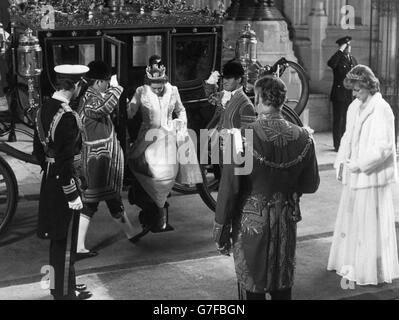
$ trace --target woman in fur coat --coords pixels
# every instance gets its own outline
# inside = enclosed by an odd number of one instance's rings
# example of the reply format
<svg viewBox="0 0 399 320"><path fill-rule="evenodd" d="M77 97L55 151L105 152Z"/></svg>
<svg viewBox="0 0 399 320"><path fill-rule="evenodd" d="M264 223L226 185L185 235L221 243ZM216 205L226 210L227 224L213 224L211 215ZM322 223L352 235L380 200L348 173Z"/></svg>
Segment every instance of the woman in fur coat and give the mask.
<svg viewBox="0 0 399 320"><path fill-rule="evenodd" d="M391 283L394 278L399 278L399 268L395 227L395 220L392 193L392 184L397 183L397 171L394 120L394 116L390 106L383 98L379 90L379 82L369 67L359 64L348 73L344 82L346 87L352 89L355 99L348 108L346 131L342 139L335 164L338 180L342 181L343 187L328 264L328 270L336 270L339 275L359 285L374 285L384 282Z"/></svg>

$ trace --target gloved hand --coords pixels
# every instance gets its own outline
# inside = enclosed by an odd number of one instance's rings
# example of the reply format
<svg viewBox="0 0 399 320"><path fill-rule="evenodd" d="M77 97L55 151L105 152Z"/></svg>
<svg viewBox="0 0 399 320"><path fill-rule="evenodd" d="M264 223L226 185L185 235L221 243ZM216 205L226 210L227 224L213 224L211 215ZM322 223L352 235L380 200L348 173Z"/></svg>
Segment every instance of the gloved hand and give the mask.
<svg viewBox="0 0 399 320"><path fill-rule="evenodd" d="M231 244L230 239L229 241L225 243L222 246L220 243L216 243L217 249L218 251L221 255L230 256L231 248Z"/></svg>
<svg viewBox="0 0 399 320"><path fill-rule="evenodd" d="M340 46L339 50L343 52L344 52L346 48L348 45L349 44L345 43L344 44Z"/></svg>
<svg viewBox="0 0 399 320"><path fill-rule="evenodd" d="M217 84L219 80L221 75L220 74L218 71L213 71L210 76L205 82L208 84L214 85L218 85Z"/></svg>
<svg viewBox="0 0 399 320"><path fill-rule="evenodd" d="M110 82L110 86L113 87L118 87L119 85L117 78L117 75L113 75L111 78Z"/></svg>
<svg viewBox="0 0 399 320"><path fill-rule="evenodd" d="M185 128L185 122L182 120L177 118L173 120L174 126L176 131L179 131Z"/></svg>
<svg viewBox="0 0 399 320"><path fill-rule="evenodd" d="M356 172L360 171L360 169L357 162L358 161L347 159L347 163L346 164L350 171L354 173L356 173Z"/></svg>
<svg viewBox="0 0 399 320"><path fill-rule="evenodd" d="M68 202L68 205L70 209L75 210L81 210L83 208L83 204L80 197L78 196L75 200Z"/></svg>
<svg viewBox="0 0 399 320"><path fill-rule="evenodd" d="M215 222L213 233L213 237L216 243L217 251L218 249L219 253L223 255L230 256L230 252L232 247L230 228L225 226L220 225L216 223Z"/></svg>

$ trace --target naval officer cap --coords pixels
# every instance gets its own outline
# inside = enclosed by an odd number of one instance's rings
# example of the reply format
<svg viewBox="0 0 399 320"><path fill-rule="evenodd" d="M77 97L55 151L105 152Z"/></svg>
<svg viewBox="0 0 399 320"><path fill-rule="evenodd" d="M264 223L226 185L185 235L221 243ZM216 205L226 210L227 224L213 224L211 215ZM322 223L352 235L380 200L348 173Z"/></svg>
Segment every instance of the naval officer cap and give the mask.
<svg viewBox="0 0 399 320"><path fill-rule="evenodd" d="M343 37L337 40L336 43L340 46L346 43L349 43L352 39L352 37L348 36L344 36L346 37Z"/></svg>
<svg viewBox="0 0 399 320"><path fill-rule="evenodd" d="M83 75L84 75L89 71L88 67L84 65L80 65L76 64L77 65L66 64L62 64L64 65L59 65L54 67L54 71L57 73L57 77L60 79L67 79L71 80L75 82L79 81Z"/></svg>

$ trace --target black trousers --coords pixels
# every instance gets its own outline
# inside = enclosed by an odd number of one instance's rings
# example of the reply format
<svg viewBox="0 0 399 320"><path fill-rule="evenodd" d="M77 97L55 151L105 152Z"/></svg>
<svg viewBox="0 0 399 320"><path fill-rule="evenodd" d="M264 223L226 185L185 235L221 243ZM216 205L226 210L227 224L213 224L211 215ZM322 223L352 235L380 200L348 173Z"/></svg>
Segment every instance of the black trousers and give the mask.
<svg viewBox="0 0 399 320"><path fill-rule="evenodd" d="M76 258L77 239L79 226L79 212L74 211L71 219L66 238L58 240L51 240L50 245L50 264L53 268L54 272L54 283L50 283L51 287L51 293L55 300L59 300L72 299L76 298L75 288L76 286L76 279L74 265Z"/></svg>
<svg viewBox="0 0 399 320"><path fill-rule="evenodd" d="M346 127L346 119L348 107L350 105L351 101L332 101L333 107L333 139L334 147L335 151L338 151L340 145L340 141L345 131Z"/></svg>

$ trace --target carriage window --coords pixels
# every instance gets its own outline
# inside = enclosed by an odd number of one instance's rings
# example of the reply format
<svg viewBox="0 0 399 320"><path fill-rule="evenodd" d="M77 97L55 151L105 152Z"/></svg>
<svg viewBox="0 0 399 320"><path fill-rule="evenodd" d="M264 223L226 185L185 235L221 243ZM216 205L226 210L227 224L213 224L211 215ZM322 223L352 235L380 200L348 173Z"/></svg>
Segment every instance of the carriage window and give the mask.
<svg viewBox="0 0 399 320"><path fill-rule="evenodd" d="M54 65L67 64L81 64L86 65L91 61L95 60L95 44L82 44L76 45L70 44L72 45L53 45L53 53Z"/></svg>
<svg viewBox="0 0 399 320"><path fill-rule="evenodd" d="M201 81L207 78L211 71L213 64L213 55L214 43L211 37L198 37L196 38L186 36L182 37L178 37L174 43L173 50L175 52L174 63L175 72L174 77L175 83L179 83L191 81Z"/></svg>
<svg viewBox="0 0 399 320"><path fill-rule="evenodd" d="M162 35L150 35L146 36L133 36L133 56L132 67L145 67L148 63L148 58L155 54L162 56Z"/></svg>

